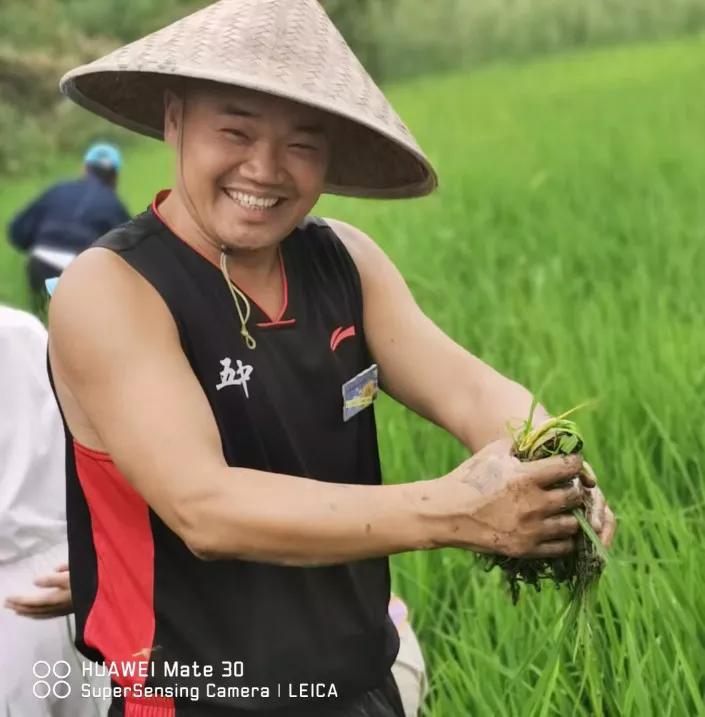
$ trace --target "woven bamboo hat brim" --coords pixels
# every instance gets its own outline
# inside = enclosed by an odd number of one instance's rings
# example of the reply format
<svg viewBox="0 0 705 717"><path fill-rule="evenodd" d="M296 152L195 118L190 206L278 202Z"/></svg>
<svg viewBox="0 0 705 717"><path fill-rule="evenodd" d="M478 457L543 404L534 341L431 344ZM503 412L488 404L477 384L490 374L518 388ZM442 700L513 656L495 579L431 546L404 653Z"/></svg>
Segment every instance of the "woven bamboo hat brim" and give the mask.
<svg viewBox="0 0 705 717"><path fill-rule="evenodd" d="M222 0L89 64L70 71L61 80L61 91L81 106L117 124L154 138L163 138L164 117L163 100L165 89L178 89L186 78L211 81L264 92L324 110L335 117L331 160L324 192L381 199L428 195L437 185L437 174L404 123L354 55L317 0Z"/></svg>

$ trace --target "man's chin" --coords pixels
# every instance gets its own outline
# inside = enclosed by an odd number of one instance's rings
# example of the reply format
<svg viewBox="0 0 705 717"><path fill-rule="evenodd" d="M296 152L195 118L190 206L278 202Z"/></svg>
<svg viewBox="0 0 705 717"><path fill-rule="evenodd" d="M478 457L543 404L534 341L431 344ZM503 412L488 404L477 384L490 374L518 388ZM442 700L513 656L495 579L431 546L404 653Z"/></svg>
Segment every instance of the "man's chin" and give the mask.
<svg viewBox="0 0 705 717"><path fill-rule="evenodd" d="M222 242L234 249L252 250L259 249L278 244L288 236L297 223L295 222L291 225L278 222L263 223L254 225L241 221L222 221L219 235Z"/></svg>
<svg viewBox="0 0 705 717"><path fill-rule="evenodd" d="M278 238L277 234L273 232L258 232L248 231L234 232L232 225L227 232L220 234L220 241L227 247L236 251L255 251L278 245L284 237Z"/></svg>

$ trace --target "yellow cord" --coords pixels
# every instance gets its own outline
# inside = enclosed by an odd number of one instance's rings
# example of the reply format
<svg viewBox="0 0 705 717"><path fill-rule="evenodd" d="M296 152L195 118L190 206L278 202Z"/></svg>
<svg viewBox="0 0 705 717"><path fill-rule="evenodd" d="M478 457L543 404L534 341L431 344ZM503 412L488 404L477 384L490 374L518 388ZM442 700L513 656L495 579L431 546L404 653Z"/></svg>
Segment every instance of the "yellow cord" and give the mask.
<svg viewBox="0 0 705 717"><path fill-rule="evenodd" d="M241 328L240 332L247 347L253 351L256 347L256 342L249 332L247 325L251 312L251 307L247 298L239 288L231 281L227 267L227 248L221 248L220 263L220 267L228 287L231 293L240 320ZM244 313L241 307L240 300L244 303L245 308Z"/></svg>

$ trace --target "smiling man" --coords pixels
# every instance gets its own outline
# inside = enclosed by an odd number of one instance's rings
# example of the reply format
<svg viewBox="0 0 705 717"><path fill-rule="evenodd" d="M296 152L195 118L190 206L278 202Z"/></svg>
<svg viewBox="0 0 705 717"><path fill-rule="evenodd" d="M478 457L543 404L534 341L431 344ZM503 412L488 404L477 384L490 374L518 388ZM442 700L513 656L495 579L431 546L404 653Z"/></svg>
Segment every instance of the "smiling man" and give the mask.
<svg viewBox="0 0 705 717"><path fill-rule="evenodd" d="M69 549L78 646L84 654L110 666L116 693L111 714L149 717L268 714L280 716L402 716L402 704L390 670L400 642L389 615L389 554L449 546L516 556L557 556L572 551L577 522L567 512L593 493L593 525L609 545L615 521L578 456L522 464L511 455L505 423L528 416L532 395L448 339L418 308L397 269L370 238L350 225L308 216L322 192L385 198L424 196L434 189L437 178L427 158L314 0L225 0L64 77L63 91L90 110L144 134L165 139L176 153L178 171L173 190L161 192L147 211L101 239L63 275L50 307L50 368L67 435ZM460 439L475 455L450 473L431 481L407 474L399 485L382 485L373 406L378 387ZM569 487L555 484L579 474Z"/></svg>

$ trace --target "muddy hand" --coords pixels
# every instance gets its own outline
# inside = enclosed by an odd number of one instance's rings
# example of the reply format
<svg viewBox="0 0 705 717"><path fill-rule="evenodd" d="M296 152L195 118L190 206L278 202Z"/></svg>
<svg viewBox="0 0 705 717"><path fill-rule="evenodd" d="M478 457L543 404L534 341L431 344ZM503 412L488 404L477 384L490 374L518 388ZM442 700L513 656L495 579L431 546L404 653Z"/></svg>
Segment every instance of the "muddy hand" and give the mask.
<svg viewBox="0 0 705 717"><path fill-rule="evenodd" d="M521 462L512 455L512 441L503 438L486 446L467 461L439 481L454 498L456 509L450 517L452 535L448 544L482 552L497 553L515 557L549 557L567 554L575 549L574 537L579 528L577 520L569 511L584 504L584 489L577 480L566 485L567 480L581 473L582 459L580 455L556 456L532 462Z"/></svg>

